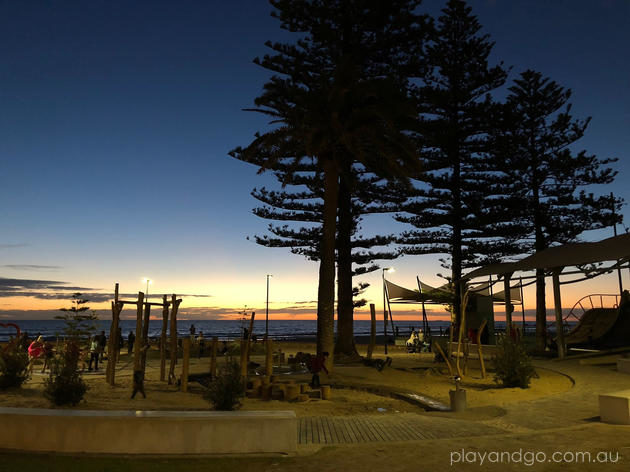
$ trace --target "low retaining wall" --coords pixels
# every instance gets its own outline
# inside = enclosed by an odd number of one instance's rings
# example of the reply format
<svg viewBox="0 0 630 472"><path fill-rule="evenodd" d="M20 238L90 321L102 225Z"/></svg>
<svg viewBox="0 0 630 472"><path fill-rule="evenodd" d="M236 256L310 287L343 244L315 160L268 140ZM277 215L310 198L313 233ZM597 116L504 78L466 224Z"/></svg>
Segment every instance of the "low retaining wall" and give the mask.
<svg viewBox="0 0 630 472"><path fill-rule="evenodd" d="M0 408L0 448L29 451L73 453L140 454L220 454L243 453L289 453L297 450L297 421L294 411L237 411L233 412L197 411L110 411L13 408Z"/></svg>

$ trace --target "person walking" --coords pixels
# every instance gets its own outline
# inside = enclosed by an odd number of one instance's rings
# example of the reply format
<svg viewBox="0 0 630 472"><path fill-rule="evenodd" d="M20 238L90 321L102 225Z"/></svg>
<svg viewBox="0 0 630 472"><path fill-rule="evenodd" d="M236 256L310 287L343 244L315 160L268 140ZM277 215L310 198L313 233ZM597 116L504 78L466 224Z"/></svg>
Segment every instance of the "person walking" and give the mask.
<svg viewBox="0 0 630 472"><path fill-rule="evenodd" d="M313 375L312 376L311 387L315 389L320 387L320 381L319 374L323 369L327 374L329 373L325 365L325 363L329 355L329 352L324 352L312 358L310 365L310 370Z"/></svg>

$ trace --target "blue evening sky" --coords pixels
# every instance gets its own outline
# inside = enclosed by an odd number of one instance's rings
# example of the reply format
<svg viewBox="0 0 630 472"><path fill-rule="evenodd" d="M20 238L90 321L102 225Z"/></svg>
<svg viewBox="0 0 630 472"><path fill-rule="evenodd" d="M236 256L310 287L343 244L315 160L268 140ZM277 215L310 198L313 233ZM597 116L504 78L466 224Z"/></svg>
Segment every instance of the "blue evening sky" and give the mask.
<svg viewBox="0 0 630 472"><path fill-rule="evenodd" d="M231 148L249 143L255 131L265 129L265 118L241 110L252 105L269 73L252 64L252 59L265 53L264 41L291 39L269 15L271 8L265 0L201 1L13 1L0 2L0 277L57 280L81 286L108 289L118 280L128 292L142 289L141 276L156 278L156 291L213 295L190 304L222 308L264 305L265 273L274 273L276 309L315 299L317 265L283 251L259 247L245 237L263 233L267 224L250 213L256 202L249 194L252 188L271 182L253 168L226 156ZM629 201L627 157L630 147L630 67L626 52L630 43L630 2L623 0L474 0L469 3L496 44L494 57L513 67L512 78L527 68L535 68L573 91L573 113L579 117L593 116L590 128L578 147L602 157L619 156L617 183L600 191L614 192ZM413 287L416 273L438 284L436 257L408 257L393 263L400 271L391 279ZM56 307L40 300L0 298L0 310ZM367 296L377 303L380 298L379 273L365 277L374 284ZM389 219L379 218L365 224L372 231L388 231ZM435 13L444 2L425 1L425 9Z"/></svg>

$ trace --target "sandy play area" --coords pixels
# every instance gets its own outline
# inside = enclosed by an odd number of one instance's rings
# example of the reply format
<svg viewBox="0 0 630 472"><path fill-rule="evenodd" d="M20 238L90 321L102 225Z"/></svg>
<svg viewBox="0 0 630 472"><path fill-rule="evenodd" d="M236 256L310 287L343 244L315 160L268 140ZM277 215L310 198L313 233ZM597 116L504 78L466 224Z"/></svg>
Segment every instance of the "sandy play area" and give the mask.
<svg viewBox="0 0 630 472"><path fill-rule="evenodd" d="M322 374L322 383L333 385L331 400L311 399L307 402L299 403L276 400L244 399L242 408L248 410L293 409L298 416L343 415L373 413L422 412L417 405L392 397L393 392L412 392L421 394L448 404L448 392L455 387L445 365L435 363L430 354L410 354L402 350L390 348L389 355L392 359L392 365L381 371L361 364L337 365L330 375ZM84 372L84 378L89 386L85 399L74 408L118 410L131 409L156 410L204 410L212 407L202 397L203 387L194 381L189 384L189 392L183 394L177 386L159 381L159 360L157 350L152 350L149 355L145 384L147 399L138 396L131 401L131 359L124 351L117 366L117 381L115 387L110 387L105 381L103 367L97 372ZM529 389L514 388L510 389L501 388L493 380L491 371L484 380L479 370L472 367L461 384L467 391L469 409L504 405L556 394L569 390L573 382L566 376L546 368L537 368L538 378L533 379ZM48 374L41 374L37 365L33 377L21 389L5 391L0 396L0 405L8 407L30 407L47 408L52 407L42 394L43 382ZM282 343L275 346L284 352L286 358L299 351L314 352L313 344L295 343ZM209 357L191 357L190 373L209 372ZM294 380L299 383L310 381L310 375L302 373L297 375L278 375L281 380ZM264 364L263 355L253 355L251 361ZM384 358L383 352L376 352L376 358ZM181 371L181 359L176 370L178 376ZM224 358L219 357L218 366L224 362ZM364 350L364 346L359 346L360 353Z"/></svg>

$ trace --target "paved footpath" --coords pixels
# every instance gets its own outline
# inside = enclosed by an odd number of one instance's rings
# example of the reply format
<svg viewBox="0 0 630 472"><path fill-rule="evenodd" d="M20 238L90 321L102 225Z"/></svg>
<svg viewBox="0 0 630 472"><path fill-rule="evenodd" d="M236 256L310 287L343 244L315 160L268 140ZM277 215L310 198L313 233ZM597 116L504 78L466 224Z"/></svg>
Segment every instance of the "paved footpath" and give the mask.
<svg viewBox="0 0 630 472"><path fill-rule="evenodd" d="M408 413L336 417L324 416L300 418L298 424L298 443L305 446L313 444L324 445L438 439L499 435L507 433L521 433L575 427L599 422L598 394L630 389L630 375L617 372L615 366L596 366L580 365L578 360L537 362L537 367L551 369L568 376L575 381L575 385L568 391L534 400L509 404L498 410L504 413L486 420L465 420L451 413Z"/></svg>

